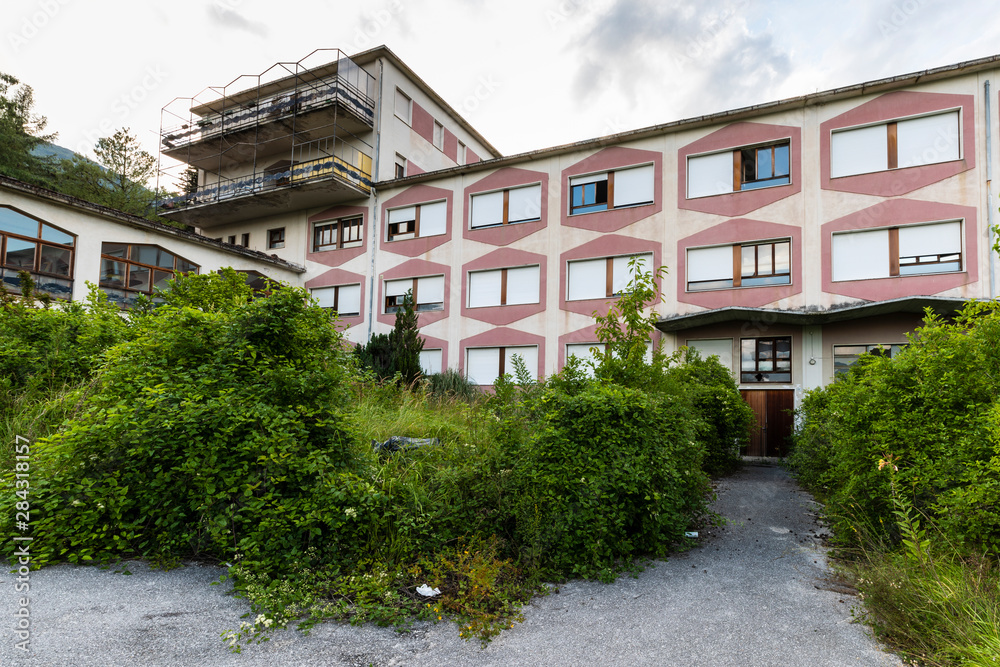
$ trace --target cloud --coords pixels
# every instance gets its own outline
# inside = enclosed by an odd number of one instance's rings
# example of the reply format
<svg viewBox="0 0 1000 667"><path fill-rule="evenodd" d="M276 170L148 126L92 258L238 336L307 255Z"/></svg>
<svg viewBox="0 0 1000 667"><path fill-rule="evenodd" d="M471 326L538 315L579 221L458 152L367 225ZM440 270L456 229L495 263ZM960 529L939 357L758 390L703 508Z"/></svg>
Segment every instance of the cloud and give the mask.
<svg viewBox="0 0 1000 667"><path fill-rule="evenodd" d="M671 91L671 109L659 109L659 123L680 116L716 111L769 100L780 83L793 70L789 53L780 44L767 21L751 22L750 0L710 0L698 4L649 0L616 0L602 13L596 14L590 28L575 42L580 66L573 82L572 93L579 104L591 102L610 93L618 96L621 104L634 109L653 99L662 99L665 88Z"/></svg>
<svg viewBox="0 0 1000 667"><path fill-rule="evenodd" d="M237 0L219 0L208 7L208 15L211 22L225 28L231 28L244 31L260 37L266 37L268 33L266 25L262 23L249 20L235 10L235 6L241 3Z"/></svg>

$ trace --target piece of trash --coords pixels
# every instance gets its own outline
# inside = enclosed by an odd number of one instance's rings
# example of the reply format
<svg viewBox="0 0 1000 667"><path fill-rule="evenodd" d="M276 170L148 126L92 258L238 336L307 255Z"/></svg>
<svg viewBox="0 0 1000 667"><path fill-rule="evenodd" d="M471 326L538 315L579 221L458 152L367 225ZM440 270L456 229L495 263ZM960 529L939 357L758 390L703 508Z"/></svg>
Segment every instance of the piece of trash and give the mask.
<svg viewBox="0 0 1000 667"><path fill-rule="evenodd" d="M372 442L373 449L378 452L393 453L399 451L416 449L422 447L439 445L441 441L437 438L415 438L396 436L392 436L386 442L381 442L374 440Z"/></svg>
<svg viewBox="0 0 1000 667"><path fill-rule="evenodd" d="M697 531L691 531L689 532L685 532L685 537L690 538L698 538L699 534Z"/></svg>
<svg viewBox="0 0 1000 667"><path fill-rule="evenodd" d="M417 593L421 594L422 596L429 597L441 594L439 588L433 588L433 589L426 584L424 584L416 588Z"/></svg>

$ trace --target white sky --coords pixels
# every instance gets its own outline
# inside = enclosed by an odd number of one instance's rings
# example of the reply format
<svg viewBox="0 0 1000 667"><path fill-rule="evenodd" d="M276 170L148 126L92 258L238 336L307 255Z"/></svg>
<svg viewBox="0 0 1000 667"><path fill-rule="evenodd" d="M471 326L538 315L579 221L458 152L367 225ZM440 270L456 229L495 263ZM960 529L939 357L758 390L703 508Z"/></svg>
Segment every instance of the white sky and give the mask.
<svg viewBox="0 0 1000 667"><path fill-rule="evenodd" d="M242 74L257 74L279 61L295 62L317 48L339 48L350 54L384 43L506 155L972 59L1000 53L1000 8L979 0L849 0L842 2L781 2L777 0L708 0L684 3L650 0L378 0L355 2L308 0L5 0L0 35L0 69L34 87L37 112L47 117L60 145L88 154L96 139L128 125L150 153L156 154L161 109L176 97L192 97L208 86L223 86Z"/></svg>

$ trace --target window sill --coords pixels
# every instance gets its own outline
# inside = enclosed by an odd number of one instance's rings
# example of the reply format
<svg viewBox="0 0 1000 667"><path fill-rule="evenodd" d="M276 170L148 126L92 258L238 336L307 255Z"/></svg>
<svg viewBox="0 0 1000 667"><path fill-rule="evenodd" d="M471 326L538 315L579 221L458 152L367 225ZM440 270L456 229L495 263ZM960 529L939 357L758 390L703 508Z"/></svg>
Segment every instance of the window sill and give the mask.
<svg viewBox="0 0 1000 667"><path fill-rule="evenodd" d="M794 283L790 282L786 282L760 285L756 285L733 287L707 288L705 289L692 289L688 286L685 290L685 294L694 294L740 290L750 290L771 287L783 287L790 286Z"/></svg>
<svg viewBox="0 0 1000 667"><path fill-rule="evenodd" d="M606 213L623 210L638 208L645 206L651 206L656 203L651 201L642 203L622 206L592 211L578 212L570 212L568 217L576 217L595 214Z"/></svg>
<svg viewBox="0 0 1000 667"><path fill-rule="evenodd" d="M721 197L731 195L758 192L784 187L788 187L794 184L790 181L787 183L777 184L764 186L753 188L737 190L732 191L694 197L689 196L685 196L686 201L704 200L713 198L714 197Z"/></svg>
<svg viewBox="0 0 1000 667"><path fill-rule="evenodd" d="M964 158L961 157L955 160L948 160L946 161L892 168L888 168L883 170L879 170L834 176L834 175L829 176L831 181L853 177L887 173L923 167L929 167L946 164L962 162Z"/></svg>
<svg viewBox="0 0 1000 667"><path fill-rule="evenodd" d="M949 271L922 273L918 273L893 276L886 276L867 278L848 279L836 280L831 280L831 284L842 284L892 279L901 279L950 275L964 274L968 271L962 270L958 271Z"/></svg>

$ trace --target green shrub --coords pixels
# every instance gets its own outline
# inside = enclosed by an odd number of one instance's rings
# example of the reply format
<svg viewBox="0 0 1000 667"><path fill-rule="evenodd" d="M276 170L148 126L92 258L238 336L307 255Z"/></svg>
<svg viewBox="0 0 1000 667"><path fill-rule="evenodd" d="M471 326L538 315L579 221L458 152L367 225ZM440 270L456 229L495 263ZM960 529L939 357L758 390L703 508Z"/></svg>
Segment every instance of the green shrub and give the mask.
<svg viewBox="0 0 1000 667"><path fill-rule="evenodd" d="M851 372L826 388L809 393L798 412L803 425L798 429L790 462L803 482L826 497L838 537L849 540L853 521L861 520L876 525L891 514L889 484L876 465L879 460L891 455L899 467L899 485L917 510L927 514L945 528L949 537L970 548L1000 552L1000 493L1000 467L995 462L1000 454L1000 439L996 438L998 401L1000 394L1000 307L993 303L971 305L951 324L932 316L910 338L910 344L893 359L873 356L862 360ZM891 523L882 521L888 534L894 530Z"/></svg>
<svg viewBox="0 0 1000 667"><path fill-rule="evenodd" d="M224 313L164 305L144 317L136 339L113 348L92 392L82 398L82 413L57 433L33 446L32 507L33 562L40 564L65 558L73 561L138 556L169 562L188 557L230 558L237 552L263 569L282 568L282 563L316 543L323 546L320 557L338 562L353 553L350 539L343 540L344 508L378 501L369 497L367 484L357 475L356 435L344 412L350 396L341 338L322 308L309 306L303 290L279 287L267 298L244 303ZM0 502L8 521L14 516L9 493Z"/></svg>
<svg viewBox="0 0 1000 667"><path fill-rule="evenodd" d="M753 411L741 396L736 383L730 371L719 363L717 357L702 360L696 349L686 348L678 356L678 362L668 371L681 380L684 392L690 397L696 412L701 416L702 424L699 440L705 445L706 454L702 467L711 477L734 473L742 464L740 449L748 443L750 426L754 418Z"/></svg>
<svg viewBox="0 0 1000 667"><path fill-rule="evenodd" d="M698 423L689 416L687 401L617 386L592 384L575 395L553 390L542 392L531 427L535 435L520 447L513 465L509 496L513 498L517 540L526 560L549 574L607 578L618 568L638 555L662 555L670 545L680 544L685 532L705 509L707 478L700 469L704 450L696 440Z"/></svg>

